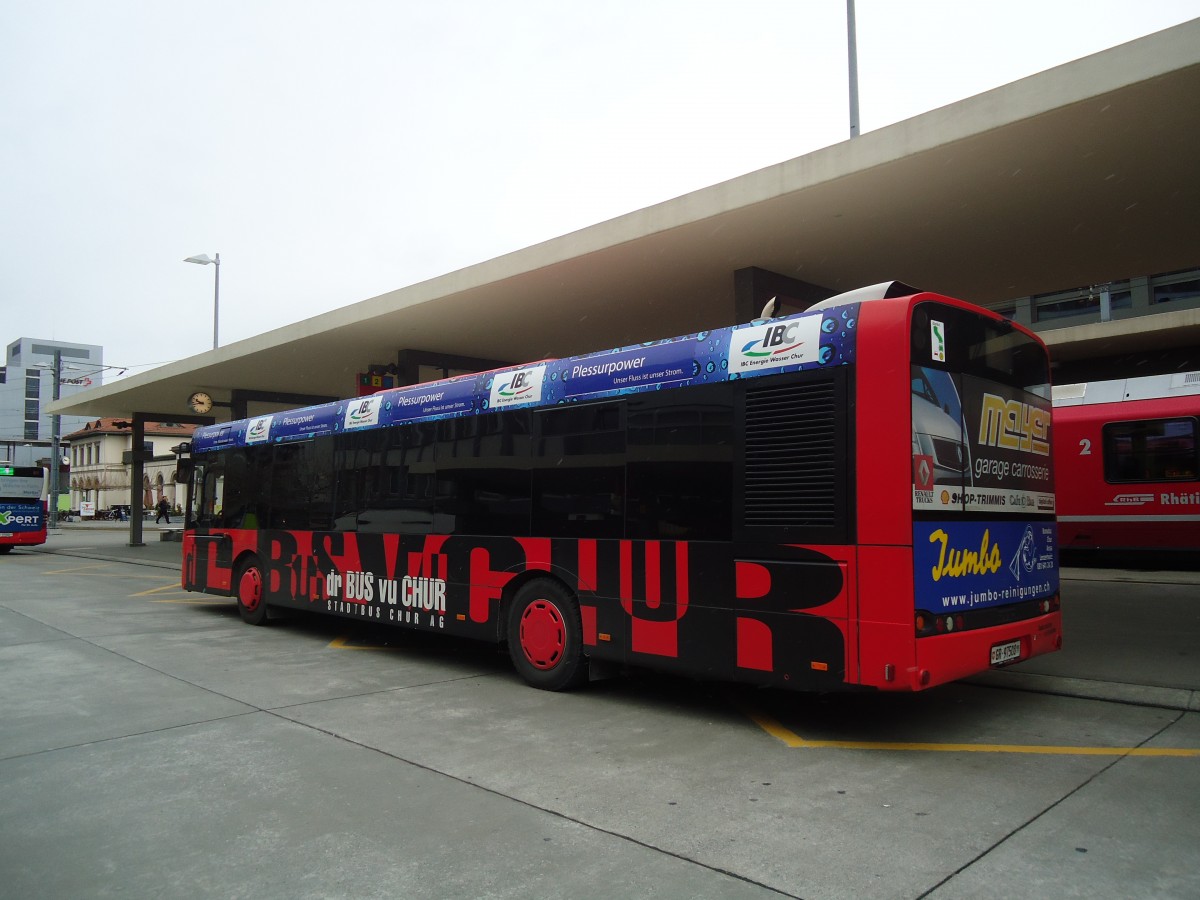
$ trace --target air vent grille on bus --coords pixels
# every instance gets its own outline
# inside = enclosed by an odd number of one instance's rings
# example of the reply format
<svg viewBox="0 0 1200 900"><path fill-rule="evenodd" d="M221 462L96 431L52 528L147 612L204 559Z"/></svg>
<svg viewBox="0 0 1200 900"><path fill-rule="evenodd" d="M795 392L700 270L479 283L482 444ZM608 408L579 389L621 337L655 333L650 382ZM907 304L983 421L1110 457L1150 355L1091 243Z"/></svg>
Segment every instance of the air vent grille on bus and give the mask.
<svg viewBox="0 0 1200 900"><path fill-rule="evenodd" d="M746 389L744 510L745 524L753 526L832 527L837 515L837 443L835 385L829 382L810 382Z"/></svg>

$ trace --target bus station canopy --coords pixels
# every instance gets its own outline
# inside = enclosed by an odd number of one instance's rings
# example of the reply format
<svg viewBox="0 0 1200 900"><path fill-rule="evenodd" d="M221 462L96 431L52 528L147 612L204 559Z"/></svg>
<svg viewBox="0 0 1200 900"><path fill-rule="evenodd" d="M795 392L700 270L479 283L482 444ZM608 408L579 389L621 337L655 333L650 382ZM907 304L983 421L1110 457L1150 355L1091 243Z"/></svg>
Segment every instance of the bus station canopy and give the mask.
<svg viewBox="0 0 1200 900"><path fill-rule="evenodd" d="M826 148L527 248L65 398L51 405L51 412L96 417L188 413L187 398L200 389L225 402L235 390L343 397L356 393L356 375L372 364L389 364L404 350L519 362L570 355L734 324L734 271L755 267L821 287L831 294L891 279L985 304L1057 290L1197 266L1200 234L1200 26L1200 18ZM1200 346L1200 309L1058 329L1045 335L1058 359L1077 354L1104 355L1172 344Z"/></svg>

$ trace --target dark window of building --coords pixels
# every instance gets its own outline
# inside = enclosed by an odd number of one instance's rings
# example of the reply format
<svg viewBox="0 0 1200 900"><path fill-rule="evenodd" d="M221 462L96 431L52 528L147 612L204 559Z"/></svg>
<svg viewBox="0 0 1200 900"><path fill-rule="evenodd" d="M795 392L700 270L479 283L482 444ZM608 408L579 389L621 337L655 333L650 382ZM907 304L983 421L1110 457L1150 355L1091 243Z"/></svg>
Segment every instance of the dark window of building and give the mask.
<svg viewBox="0 0 1200 900"><path fill-rule="evenodd" d="M40 414L40 404L39 400L33 399L26 399L24 407L26 420L36 420Z"/></svg>
<svg viewBox="0 0 1200 900"><path fill-rule="evenodd" d="M1109 483L1140 482L1191 481L1200 477L1200 460L1198 456L1196 439L1197 421L1194 417L1105 424L1103 431L1105 478Z"/></svg>
<svg viewBox="0 0 1200 900"><path fill-rule="evenodd" d="M1166 303L1185 300L1194 300L1200 298L1200 279L1192 279L1168 283L1154 283L1151 300L1152 304Z"/></svg>
<svg viewBox="0 0 1200 900"><path fill-rule="evenodd" d="M40 374L35 370L27 370L25 397L29 399L40 397L40 387L41 383Z"/></svg>

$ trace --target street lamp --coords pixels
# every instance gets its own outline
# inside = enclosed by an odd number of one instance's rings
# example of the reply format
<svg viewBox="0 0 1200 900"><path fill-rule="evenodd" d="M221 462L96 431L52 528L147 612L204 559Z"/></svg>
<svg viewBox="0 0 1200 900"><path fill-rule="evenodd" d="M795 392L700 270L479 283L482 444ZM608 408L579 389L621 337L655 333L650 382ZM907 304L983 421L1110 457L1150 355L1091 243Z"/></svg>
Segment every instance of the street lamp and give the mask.
<svg viewBox="0 0 1200 900"><path fill-rule="evenodd" d="M213 349L218 349L218 324L219 302L219 276L220 256L218 252L213 259L206 254L188 257L183 261L203 265L213 264L215 268L214 293L214 316Z"/></svg>
<svg viewBox="0 0 1200 900"><path fill-rule="evenodd" d="M52 423L50 483L49 527L53 529L58 527L58 498L60 491L60 461L61 416L56 413L52 415ZM57 402L60 398L60 387L62 379L62 350L56 348L53 352L53 361L52 368L53 382L52 399ZM36 368L51 368L51 364L35 363Z"/></svg>

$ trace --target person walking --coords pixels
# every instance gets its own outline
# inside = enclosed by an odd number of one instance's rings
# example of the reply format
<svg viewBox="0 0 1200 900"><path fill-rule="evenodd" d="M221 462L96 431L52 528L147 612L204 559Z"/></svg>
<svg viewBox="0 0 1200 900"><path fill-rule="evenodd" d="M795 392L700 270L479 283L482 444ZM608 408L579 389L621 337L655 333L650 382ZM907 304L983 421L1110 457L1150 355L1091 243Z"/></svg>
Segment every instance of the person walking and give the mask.
<svg viewBox="0 0 1200 900"><path fill-rule="evenodd" d="M170 525L170 505L164 496L157 505L157 514L155 522L157 524L162 519L166 519L166 524Z"/></svg>

